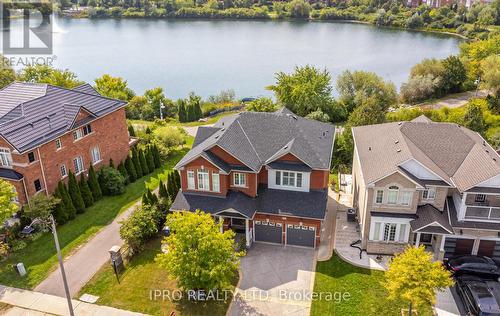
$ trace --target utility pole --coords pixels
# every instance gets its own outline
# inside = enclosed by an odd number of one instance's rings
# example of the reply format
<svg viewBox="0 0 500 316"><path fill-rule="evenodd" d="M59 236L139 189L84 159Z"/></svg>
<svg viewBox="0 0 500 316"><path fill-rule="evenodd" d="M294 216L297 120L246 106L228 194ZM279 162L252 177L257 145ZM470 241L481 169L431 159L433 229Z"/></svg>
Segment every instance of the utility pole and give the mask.
<svg viewBox="0 0 500 316"><path fill-rule="evenodd" d="M163 105L163 101L160 105L160 119L163 120L163 109L165 109L165 105Z"/></svg>

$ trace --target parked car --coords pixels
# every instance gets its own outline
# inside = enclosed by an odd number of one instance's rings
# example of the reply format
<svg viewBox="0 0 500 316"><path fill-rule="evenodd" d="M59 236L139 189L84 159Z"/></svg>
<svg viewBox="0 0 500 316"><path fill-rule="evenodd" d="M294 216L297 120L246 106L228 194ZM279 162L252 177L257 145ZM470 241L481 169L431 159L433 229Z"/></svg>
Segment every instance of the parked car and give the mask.
<svg viewBox="0 0 500 316"><path fill-rule="evenodd" d="M466 274L456 277L456 288L459 295L467 312L467 315L484 316L500 316L500 284L498 281L485 279L478 276Z"/></svg>
<svg viewBox="0 0 500 316"><path fill-rule="evenodd" d="M445 263L446 268L451 271L455 275L460 275L465 273L469 274L486 275L491 276L500 277L500 269L499 264L489 257L483 256L463 255L465 256L458 256L451 258L447 261Z"/></svg>

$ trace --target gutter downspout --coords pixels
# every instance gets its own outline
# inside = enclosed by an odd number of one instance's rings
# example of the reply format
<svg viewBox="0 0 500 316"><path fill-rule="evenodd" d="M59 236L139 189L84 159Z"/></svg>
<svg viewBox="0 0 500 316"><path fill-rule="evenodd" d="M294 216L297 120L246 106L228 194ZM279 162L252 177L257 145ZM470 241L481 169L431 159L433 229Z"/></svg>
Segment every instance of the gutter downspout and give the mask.
<svg viewBox="0 0 500 316"><path fill-rule="evenodd" d="M49 196L47 184L44 169L42 159L42 157L40 153L39 147L38 146L37 150L40 163L40 167L41 169L42 175L44 182L46 196Z"/></svg>
<svg viewBox="0 0 500 316"><path fill-rule="evenodd" d="M28 196L27 188L25 183L25 179L23 176L22 181L24 190L24 194L25 194L28 205L31 206L30 203L29 194Z"/></svg>

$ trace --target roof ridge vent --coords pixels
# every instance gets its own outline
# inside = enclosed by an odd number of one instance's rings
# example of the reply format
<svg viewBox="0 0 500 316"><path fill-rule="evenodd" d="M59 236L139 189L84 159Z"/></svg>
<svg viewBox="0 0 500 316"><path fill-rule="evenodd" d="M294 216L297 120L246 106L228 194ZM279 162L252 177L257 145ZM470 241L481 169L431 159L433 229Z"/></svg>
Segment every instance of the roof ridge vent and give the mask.
<svg viewBox="0 0 500 316"><path fill-rule="evenodd" d="M221 131L225 131L225 128L222 128Z"/></svg>
<svg viewBox="0 0 500 316"><path fill-rule="evenodd" d="M401 149L399 149L395 150L399 153L401 152Z"/></svg>
<svg viewBox="0 0 500 316"><path fill-rule="evenodd" d="M395 142L395 144L398 144L399 142L400 141L396 139Z"/></svg>
<svg viewBox="0 0 500 316"><path fill-rule="evenodd" d="M401 126L403 123L404 122L398 122L398 126Z"/></svg>

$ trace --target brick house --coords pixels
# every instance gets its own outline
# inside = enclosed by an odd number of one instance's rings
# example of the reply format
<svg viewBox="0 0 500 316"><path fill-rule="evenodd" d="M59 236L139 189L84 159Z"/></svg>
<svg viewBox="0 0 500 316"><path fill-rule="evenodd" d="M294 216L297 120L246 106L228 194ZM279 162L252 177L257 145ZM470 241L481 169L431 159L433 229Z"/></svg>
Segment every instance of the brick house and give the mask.
<svg viewBox="0 0 500 316"><path fill-rule="evenodd" d="M224 222L223 229L231 229L245 234L247 247L251 245L252 241L311 247L317 246L320 242L320 233L325 214L328 195L328 179L335 131L332 125L301 118L284 108L274 113L245 112L220 119L213 127L199 127L192 149L179 162L175 167L181 174L181 188L170 209L176 211L185 210L194 211L199 209L209 213Z"/></svg>
<svg viewBox="0 0 500 316"><path fill-rule="evenodd" d="M29 197L39 193L48 194L53 193L59 181L66 180L69 170L78 175L86 172L92 163L96 169L108 164L110 158L117 162L124 160L129 152L130 141L125 117L125 102L102 97L88 83L71 90L46 84L39 84L15 82L0 90L0 178L8 181L13 184L18 194L20 204L29 203Z"/></svg>
<svg viewBox="0 0 500 316"><path fill-rule="evenodd" d="M353 159L353 201L358 213L363 248L374 254L393 254L401 251L408 245L425 245L426 249L434 253L436 260L463 254L484 255L500 259L500 155L477 133L456 124L433 122L423 115L409 122L398 122L356 127L352 128L355 145Z"/></svg>

